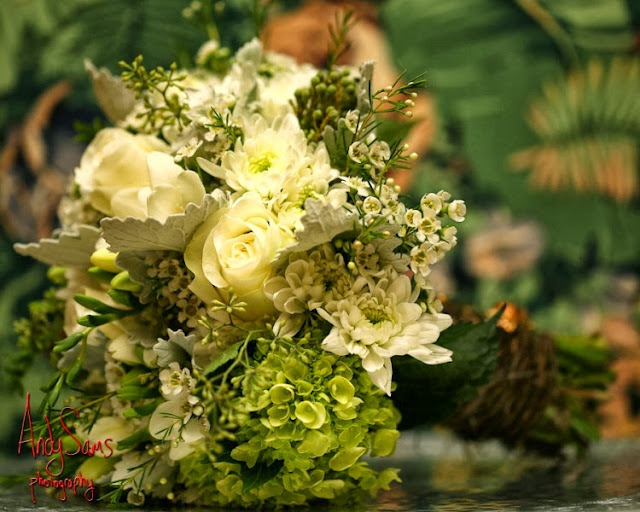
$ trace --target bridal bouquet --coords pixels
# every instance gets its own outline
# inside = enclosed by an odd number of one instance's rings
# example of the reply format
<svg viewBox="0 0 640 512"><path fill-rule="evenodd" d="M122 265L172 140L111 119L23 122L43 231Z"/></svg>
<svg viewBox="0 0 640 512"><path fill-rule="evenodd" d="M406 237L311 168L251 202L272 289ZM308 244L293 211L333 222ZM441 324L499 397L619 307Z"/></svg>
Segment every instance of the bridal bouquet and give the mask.
<svg viewBox="0 0 640 512"><path fill-rule="evenodd" d="M250 507L304 504L315 499L348 500L364 491L373 494L399 480L397 469L373 470L366 458L393 454L398 435L399 414L392 401L394 356L410 356L428 366L450 362L455 355L435 342L451 322L429 281L430 267L456 245L456 223L464 220L465 204L443 191L424 195L418 205L405 206L388 171L404 168L414 156L406 145L375 137L380 114L395 112L410 116L419 80L372 90L372 62L358 69L336 66L333 56L325 70L297 64L283 55L265 53L255 40L232 55L211 41L199 51L196 70L145 68L141 57L126 65L121 79L88 65L99 102L113 125L96 132L74 174L72 188L60 207L61 228L55 238L17 246L18 251L47 263L58 290L49 298L58 304L64 334L46 346L57 369L45 388L44 413L60 412L62 428L54 422L49 427L89 449L89 457L68 459L61 476L92 478L101 497L141 505L147 498L198 504Z"/></svg>

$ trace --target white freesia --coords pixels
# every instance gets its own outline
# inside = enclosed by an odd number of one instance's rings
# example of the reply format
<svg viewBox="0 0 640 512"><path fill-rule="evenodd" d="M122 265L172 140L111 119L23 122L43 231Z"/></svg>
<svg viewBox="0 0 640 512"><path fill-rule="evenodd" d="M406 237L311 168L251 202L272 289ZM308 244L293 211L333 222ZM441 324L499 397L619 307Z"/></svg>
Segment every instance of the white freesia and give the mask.
<svg viewBox="0 0 640 512"><path fill-rule="evenodd" d="M323 349L340 356L355 354L362 358L362 366L369 374L374 384L390 395L392 379L391 357L398 355L409 355L427 364L438 364L451 361L451 351L434 344L439 336L440 332L451 325L451 319L448 315L423 313L422 308L412 300L411 282L408 277L402 275L392 280L383 278L376 284L363 278L359 279L354 286L354 293L348 298L329 303L324 309L319 310L322 317L332 324L333 328L322 344Z"/></svg>
<svg viewBox="0 0 640 512"><path fill-rule="evenodd" d="M256 192L248 192L227 208L222 208L209 217L195 233L185 252L185 263L195 277L189 288L208 305L215 299L223 299L232 291L243 301L247 303L246 312L243 316L249 319L257 319L274 312L273 304L265 295L263 289L265 281L274 275L271 265L279 250L293 243L293 235L280 227L275 216L265 207L261 198Z"/></svg>

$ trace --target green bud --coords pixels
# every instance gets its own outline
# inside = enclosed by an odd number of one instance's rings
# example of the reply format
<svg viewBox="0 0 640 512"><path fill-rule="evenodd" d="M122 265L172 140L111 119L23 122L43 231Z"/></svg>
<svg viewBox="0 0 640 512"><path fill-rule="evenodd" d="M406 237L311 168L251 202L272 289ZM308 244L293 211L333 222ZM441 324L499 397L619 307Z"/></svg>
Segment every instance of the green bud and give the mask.
<svg viewBox="0 0 640 512"><path fill-rule="evenodd" d="M234 474L229 474L224 478L216 483L215 486L218 491L229 499L234 500L243 494L243 481L238 475Z"/></svg>
<svg viewBox="0 0 640 512"><path fill-rule="evenodd" d="M114 273L118 273L122 270L116 264L117 253L113 253L106 249L98 249L91 255L90 260L93 265L106 271Z"/></svg>
<svg viewBox="0 0 640 512"><path fill-rule="evenodd" d="M231 451L231 456L234 460L246 462L247 467L252 468L256 463L258 457L260 453L260 449L256 446L249 443L245 443L238 446Z"/></svg>
<svg viewBox="0 0 640 512"><path fill-rule="evenodd" d="M142 289L141 285L132 281L129 276L129 273L126 271L122 271L113 278L110 283L111 287L115 289L123 291L138 292Z"/></svg>
<svg viewBox="0 0 640 512"><path fill-rule="evenodd" d="M307 368L304 364L300 362L295 359L289 359L283 366L284 373L287 379L291 382L296 382L300 380L305 378L307 372Z"/></svg>
<svg viewBox="0 0 640 512"><path fill-rule="evenodd" d="M51 266L47 271L47 278L53 283L60 286L64 285L66 282L66 268L61 266Z"/></svg>
<svg viewBox="0 0 640 512"><path fill-rule="evenodd" d="M325 359L321 359L315 362L313 367L313 371L314 375L321 377L326 377L332 373L332 366L330 362Z"/></svg>

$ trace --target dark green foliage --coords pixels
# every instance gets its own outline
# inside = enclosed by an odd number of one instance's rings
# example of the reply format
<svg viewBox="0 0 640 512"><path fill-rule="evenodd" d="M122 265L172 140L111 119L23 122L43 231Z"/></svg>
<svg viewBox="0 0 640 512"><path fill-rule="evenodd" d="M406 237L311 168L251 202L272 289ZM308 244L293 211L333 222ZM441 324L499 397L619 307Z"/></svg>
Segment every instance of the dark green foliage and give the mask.
<svg viewBox="0 0 640 512"><path fill-rule="evenodd" d="M444 419L462 404L472 401L477 395L479 387L487 383L493 373L497 359L498 341L496 326L499 314L484 322L476 324L464 322L453 326L443 332L437 343L453 351L453 362L435 366L428 366L409 356L397 357L393 359L394 377L397 387L392 396L394 403L402 415L401 428L406 429L423 425L432 425Z"/></svg>
<svg viewBox="0 0 640 512"><path fill-rule="evenodd" d="M284 464L283 460L277 460L269 464L267 464L262 462L258 463L251 468L249 468L245 465L241 463L241 476L243 483L243 492L246 493L253 489L258 487L271 480L280 472Z"/></svg>
<svg viewBox="0 0 640 512"><path fill-rule="evenodd" d="M64 337L63 327L65 302L56 297L57 289L51 288L45 292L43 299L32 302L29 306L29 317L15 321L15 329L18 336L18 351L7 356L8 360L4 366L10 388L20 390L22 389L21 380L31 366L37 354L42 353L47 354L51 352L55 343Z"/></svg>

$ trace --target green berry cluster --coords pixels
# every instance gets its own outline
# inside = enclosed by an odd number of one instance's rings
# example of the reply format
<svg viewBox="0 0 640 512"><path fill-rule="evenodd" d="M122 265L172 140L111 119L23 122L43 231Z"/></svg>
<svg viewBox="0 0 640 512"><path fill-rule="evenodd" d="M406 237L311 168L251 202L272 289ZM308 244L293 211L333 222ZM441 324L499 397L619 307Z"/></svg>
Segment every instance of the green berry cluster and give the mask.
<svg viewBox="0 0 640 512"><path fill-rule="evenodd" d="M387 456L393 453L399 434L397 427L399 414L388 397L372 383L368 375L361 367L359 358L352 356L340 358L323 350L314 343L303 345L280 341L258 341L254 365L232 378L231 385L238 393L228 406L245 418L234 433L235 440L228 453L211 460L211 449L192 454L180 462L179 479L186 489L184 499L206 505L241 504L247 508L265 504L274 506L303 504L317 499L331 499L338 503L352 500L364 491L374 494L398 479L397 470L388 468L378 473L361 460L364 455Z"/></svg>
<svg viewBox="0 0 640 512"><path fill-rule="evenodd" d="M321 71L311 79L310 86L296 90L293 106L301 127L310 142L316 142L322 139L323 133L326 126L337 128L337 121L349 111L357 108L357 83L359 79L351 76L349 70L335 70L329 71Z"/></svg>
<svg viewBox="0 0 640 512"><path fill-rule="evenodd" d="M46 291L42 300L33 301L29 305L29 316L15 321L14 328L19 340L17 344L18 350L8 356L4 366L9 388L22 390L22 379L32 365L36 355L40 353L49 354L54 358L52 351L54 344L65 336L63 327L64 321L65 301L57 297L58 288L52 288Z"/></svg>

